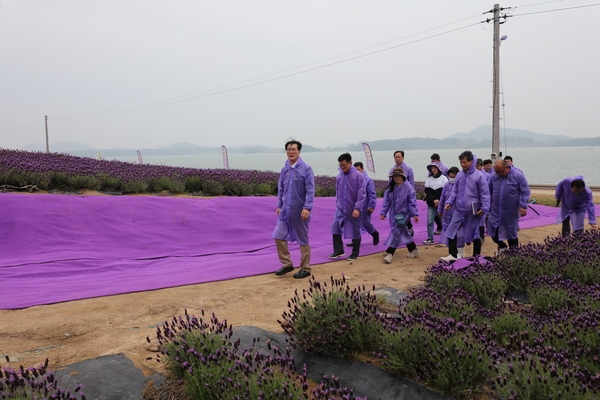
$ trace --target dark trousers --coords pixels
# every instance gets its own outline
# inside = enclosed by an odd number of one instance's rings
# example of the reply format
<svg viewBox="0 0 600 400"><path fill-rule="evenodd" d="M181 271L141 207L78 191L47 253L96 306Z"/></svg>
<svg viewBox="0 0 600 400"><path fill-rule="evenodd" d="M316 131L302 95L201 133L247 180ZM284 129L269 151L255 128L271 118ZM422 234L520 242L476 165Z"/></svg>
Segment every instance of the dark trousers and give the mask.
<svg viewBox="0 0 600 400"><path fill-rule="evenodd" d="M407 250L410 252L414 251L417 247L415 243L413 242L411 242L406 245ZM386 249L386 253L388 253L394 255L396 248L394 247L389 247Z"/></svg>
<svg viewBox="0 0 600 400"><path fill-rule="evenodd" d="M434 221L436 225L436 231L441 231L442 229L442 221L440 216L436 213L434 220Z"/></svg>
<svg viewBox="0 0 600 400"><path fill-rule="evenodd" d="M492 239L498 246L498 248L503 249L507 247L507 245L504 241L500 241L498 238L498 234L496 234ZM518 238L516 239L508 239L508 247L511 248L518 246Z"/></svg>
<svg viewBox="0 0 600 400"><path fill-rule="evenodd" d="M339 254L343 254L344 252L342 237L341 235L333 234L333 249L334 253ZM352 242L352 251L351 255L354 256L358 256L359 254L360 246L361 242L361 238L357 238L359 239L353 239Z"/></svg>
<svg viewBox="0 0 600 400"><path fill-rule="evenodd" d="M565 237L569 236L571 234L571 230L570 217L567 217L563 220L562 225L562 236ZM573 231L574 234L583 232L583 229L579 230L577 230Z"/></svg>
<svg viewBox="0 0 600 400"><path fill-rule="evenodd" d="M450 238L448 243L449 251L450 255L451 255L456 258L457 258L458 253L457 244L457 238L455 235L455 237L451 239ZM481 249L482 245L481 243L481 239L477 238L479 239L474 240L473 243L473 256L482 254L481 253Z"/></svg>

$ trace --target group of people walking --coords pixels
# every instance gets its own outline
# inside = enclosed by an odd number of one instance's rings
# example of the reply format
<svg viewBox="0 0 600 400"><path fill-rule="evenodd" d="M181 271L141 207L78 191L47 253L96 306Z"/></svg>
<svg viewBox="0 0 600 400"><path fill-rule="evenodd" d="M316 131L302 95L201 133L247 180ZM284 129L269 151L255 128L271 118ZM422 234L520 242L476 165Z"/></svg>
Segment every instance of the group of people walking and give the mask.
<svg viewBox="0 0 600 400"><path fill-rule="evenodd" d="M512 158L508 156L494 163L490 160L481 161L470 151L464 151L458 156L460 167L447 168L436 153L431 156L431 162L427 167L429 175L425 183L425 200L427 204L427 238L425 245L435 244L434 235L440 235L442 243L447 245L449 253L443 260L453 261L463 257L465 244L473 243L473 255L480 255L485 230L498 247L498 253L518 244L519 218L527 214L530 193L529 186L523 172L512 164ZM281 171L278 187L277 223L272 235L282 267L275 274L284 275L294 270L288 247L288 241L297 241L300 248L300 269L293 275L297 280L311 275L308 233L315 193L314 175L312 169L300 157L302 143L291 139L285 145L287 160ZM380 242L379 233L371 222L371 216L375 210L377 197L373 181L359 162L353 164L349 152L338 157L339 173L336 178L336 208L331 227L333 251L328 258L337 259L345 256L343 237L352 241L345 246L352 248L348 260L353 261L359 257L362 229L371 234L374 246ZM383 204L379 214L381 220L388 219L390 232L384 242L386 247L384 262L391 263L397 248L406 246L408 252L405 257L415 258L421 253L414 241L413 223L419 222L413 169L404 162L404 151L395 151L394 164L389 172L389 182L383 197ZM570 223L574 232L582 231L586 211L592 229L596 228L595 214L591 190L584 184L582 176L562 180L556 188L557 205L562 205L558 217L563 224L563 235L570 235Z"/></svg>

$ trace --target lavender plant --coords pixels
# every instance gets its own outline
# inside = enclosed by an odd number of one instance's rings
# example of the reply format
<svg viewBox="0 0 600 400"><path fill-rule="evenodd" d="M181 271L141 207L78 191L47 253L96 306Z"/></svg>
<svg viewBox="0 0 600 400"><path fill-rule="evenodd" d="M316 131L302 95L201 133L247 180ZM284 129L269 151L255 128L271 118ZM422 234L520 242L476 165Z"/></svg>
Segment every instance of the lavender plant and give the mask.
<svg viewBox="0 0 600 400"><path fill-rule="evenodd" d="M146 164L137 164L113 160L111 161L53 153L32 152L0 149L0 184L7 184L15 186L36 185L41 189L76 189L90 186L93 179L97 179L101 190L119 189L126 193L141 193L154 190L187 190L196 191L203 186L205 181L215 181L224 187L222 193L234 196L243 196L252 195L258 184L268 184L276 193L279 176L279 172L248 170L202 169ZM335 192L335 177L325 176L316 176L315 181L317 196L333 196ZM378 191L384 190L388 180L376 180L375 185ZM166 185L154 185L158 180L166 178L172 181L171 188ZM200 182L187 182L189 177L196 177ZM77 187L72 187L69 181L69 177ZM86 184L85 179L90 180Z"/></svg>
<svg viewBox="0 0 600 400"><path fill-rule="evenodd" d="M270 348L274 354L263 354L253 349L240 350L240 341L231 342L232 328L224 321L219 321L213 313L209 321L188 315L186 310L185 316L174 318L157 329L157 336L168 370L172 372L175 378L181 380L187 392L194 398L207 399L268 398L276 399L280 398L303 399L308 387L305 374L298 376L295 372L295 365L289 351L285 353L276 348Z"/></svg>
<svg viewBox="0 0 600 400"><path fill-rule="evenodd" d="M412 376L432 385L439 390L461 395L472 393L485 382L489 372L488 364L497 357L491 350L486 335L486 328L484 323L485 310L480 306L475 296L456 286L444 289L439 292L427 286L410 293L399 303L400 322L394 326L388 326L388 330L384 335L384 345L381 351L385 356L385 365L395 372Z"/></svg>
<svg viewBox="0 0 600 400"><path fill-rule="evenodd" d="M17 371L9 367L3 367L0 371L0 399L13 399L24 400L33 399L82 400L86 399L81 390L84 386L80 385L72 393L59 387L59 383L53 371L48 370L48 358L44 364L36 367L25 368L21 365ZM11 361L6 356L7 362Z"/></svg>
<svg viewBox="0 0 600 400"><path fill-rule="evenodd" d="M426 278L427 285L438 292L443 293L447 291L447 288L458 287L475 296L479 304L483 307L490 310L500 305L508 289L507 276L502 268L498 268L495 262L478 258L467 268L456 271L447 269L448 262L440 262L430 268Z"/></svg>
<svg viewBox="0 0 600 400"><path fill-rule="evenodd" d="M353 388L340 387L338 379L332 376L331 381L326 375L322 382L313 389L309 389L306 366L301 374L296 373L295 364L289 349L283 351L268 344L269 353L265 354L256 350L253 345L251 349L240 349L240 340L231 341L232 329L225 321L219 321L213 313L209 321L187 314L187 309L184 316L176 317L156 329L162 356L158 359L165 362L169 371L183 384L186 392L194 398L206 400L217 399L309 399L309 392L312 399L352 399Z"/></svg>
<svg viewBox="0 0 600 400"><path fill-rule="evenodd" d="M353 389L345 387L340 387L339 378L332 374L330 379L326 374L319 385L310 391L310 398L313 400L347 400L351 399L358 400L367 400L367 398L361 398L359 397L353 398Z"/></svg>
<svg viewBox="0 0 600 400"><path fill-rule="evenodd" d="M566 279L559 275L541 276L532 281L528 290L529 299L535 310L539 314L546 314L564 309L570 310L576 313L580 313L587 309L596 310L600 308L600 285L596 284L588 286L583 286L569 279Z"/></svg>
<svg viewBox="0 0 600 400"><path fill-rule="evenodd" d="M570 369L562 367L555 362L523 352L509 356L506 363L498 365L495 369L496 376L493 381L496 393L504 398L514 400L518 399L531 400L546 399L581 400L596 399L598 394L580 383L575 372Z"/></svg>
<svg viewBox="0 0 600 400"><path fill-rule="evenodd" d="M432 385L435 389L458 395L472 394L485 384L489 376L489 365L497 357L485 339L484 329L473 325L467 325L450 318L445 319L431 318L425 314L418 317L407 318L400 323L396 329L385 334L385 344L381 352L386 356L385 365L393 371L402 374L407 374Z"/></svg>
<svg viewBox="0 0 600 400"><path fill-rule="evenodd" d="M379 345L385 321L382 315L377 312L377 296L365 290L364 286L351 290L344 277L337 279L331 278L329 283L316 281L312 276L309 280L309 288L303 290L301 296L296 289L295 295L288 303L288 310L283 313L282 318L278 322L289 336L288 342L295 348L301 349L309 353L331 356L348 357L354 354L376 350Z"/></svg>
<svg viewBox="0 0 600 400"><path fill-rule="evenodd" d="M496 342L501 347L514 351L533 344L533 339L535 335L535 326L528 317L530 313L530 308L522 307L517 303L505 303L503 311L498 314L489 321L489 325L491 329L490 338Z"/></svg>

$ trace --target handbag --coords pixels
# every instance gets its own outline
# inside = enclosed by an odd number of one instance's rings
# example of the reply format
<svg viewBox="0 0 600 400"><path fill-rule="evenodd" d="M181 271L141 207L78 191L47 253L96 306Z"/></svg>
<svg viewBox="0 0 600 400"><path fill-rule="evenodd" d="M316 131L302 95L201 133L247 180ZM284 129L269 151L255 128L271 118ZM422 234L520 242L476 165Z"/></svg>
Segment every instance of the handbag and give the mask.
<svg viewBox="0 0 600 400"><path fill-rule="evenodd" d="M395 214L394 218L395 220L396 226L401 228L405 227L407 222L404 214L400 213L401 214Z"/></svg>

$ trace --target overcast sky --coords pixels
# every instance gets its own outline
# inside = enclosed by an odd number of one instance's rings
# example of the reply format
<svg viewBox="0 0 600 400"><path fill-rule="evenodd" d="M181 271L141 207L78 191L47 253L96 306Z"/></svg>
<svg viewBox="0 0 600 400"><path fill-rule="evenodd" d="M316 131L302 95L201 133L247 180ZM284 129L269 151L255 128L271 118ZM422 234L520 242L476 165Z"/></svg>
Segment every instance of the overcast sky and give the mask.
<svg viewBox="0 0 600 400"><path fill-rule="evenodd" d="M255 144L281 146L289 136L318 147L375 140L414 137L441 137L491 124L493 24L482 23L495 3L478 0L360 0L223 0L213 1L101 0L0 0L0 148L22 148L28 144L45 143L44 115L48 115L50 144L65 141L82 142L99 149L126 148L158 148L182 141L207 146ZM501 5L511 17L501 27L501 35L509 36L501 45L502 99L505 103L503 127L576 137L600 137L597 118L600 107L600 45L598 0L521 1Z"/></svg>

